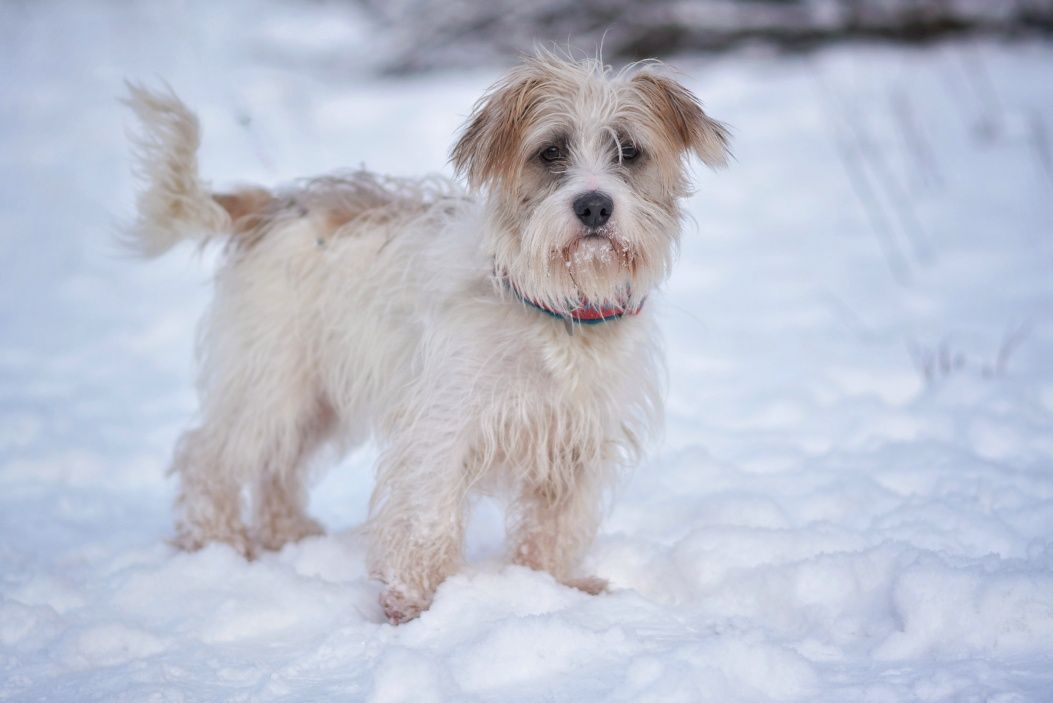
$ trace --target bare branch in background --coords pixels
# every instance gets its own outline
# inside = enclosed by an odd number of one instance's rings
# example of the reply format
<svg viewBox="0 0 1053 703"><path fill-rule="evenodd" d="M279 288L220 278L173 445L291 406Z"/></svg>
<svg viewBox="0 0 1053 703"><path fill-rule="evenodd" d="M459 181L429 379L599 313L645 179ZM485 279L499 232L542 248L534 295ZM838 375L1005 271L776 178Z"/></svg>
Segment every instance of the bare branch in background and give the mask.
<svg viewBox="0 0 1053 703"><path fill-rule="evenodd" d="M890 271L898 283L906 285L911 281L911 275L905 257L896 245L890 220L882 204L861 163L863 157L857 146L842 136L835 136L834 140L836 149L848 176L852 188L868 217Z"/></svg>
<svg viewBox="0 0 1053 703"><path fill-rule="evenodd" d="M605 58L619 62L689 52L718 51L746 44L762 43L789 50L801 50L848 38L865 38L904 42L922 42L957 34L1015 36L1053 33L1053 0L1031 0L979 2L975 0L942 0L936 3L913 0L681 0L540 0L531 3L520 0L355 0L390 39L384 56L377 57L381 68L389 72L411 72L449 66L475 66L484 61L507 62L539 41L593 49L603 43Z"/></svg>
<svg viewBox="0 0 1053 703"><path fill-rule="evenodd" d="M1019 348L1030 332L1030 324L1026 322L1006 332L998 349L993 368L993 374L999 376L1004 376L1007 370L1009 361L1014 352Z"/></svg>
<svg viewBox="0 0 1053 703"><path fill-rule="evenodd" d="M962 49L957 52L964 77L980 108L979 118L973 128L979 141L988 142L996 140L1001 131L1003 123L1003 109L996 89L990 78L983 56L974 48Z"/></svg>
<svg viewBox="0 0 1053 703"><path fill-rule="evenodd" d="M826 82L818 69L813 67L813 72L822 95L832 124L835 146L855 193L868 217L891 272L899 283L908 284L911 280L910 265L906 254L897 243L894 223L887 211L892 208L906 238L912 245L918 258L923 261L929 256L912 227L918 224L911 211L905 214L903 210L911 208L908 194L894 183L893 176L880 155L872 146L859 115L844 95Z"/></svg>
<svg viewBox="0 0 1053 703"><path fill-rule="evenodd" d="M934 152L924 132L920 129L910 97L905 90L898 88L891 93L891 110L901 138L904 144L904 150L909 160L913 162L915 167L912 171L918 178L920 187L928 189L943 186L943 178Z"/></svg>
<svg viewBox="0 0 1053 703"><path fill-rule="evenodd" d="M1042 115L1038 110L1034 109L1029 114L1028 119L1029 135L1033 153L1047 177L1053 182L1053 150L1051 146L1047 127Z"/></svg>

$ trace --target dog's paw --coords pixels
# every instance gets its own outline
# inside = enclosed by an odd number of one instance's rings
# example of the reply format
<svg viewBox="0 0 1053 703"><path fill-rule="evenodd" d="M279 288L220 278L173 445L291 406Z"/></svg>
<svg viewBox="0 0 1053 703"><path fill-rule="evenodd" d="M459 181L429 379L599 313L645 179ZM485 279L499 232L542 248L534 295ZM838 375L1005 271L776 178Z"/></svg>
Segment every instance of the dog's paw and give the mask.
<svg viewBox="0 0 1053 703"><path fill-rule="evenodd" d="M245 530L235 530L216 535L209 535L181 527L169 541L174 547L183 551L192 552L197 551L214 542L226 544L230 546L246 559L251 561L257 557L257 551L255 545Z"/></svg>
<svg viewBox="0 0 1053 703"><path fill-rule="evenodd" d="M415 619L431 604L419 598L414 598L395 588L388 588L380 595L380 603L387 619L392 625L399 625Z"/></svg>
<svg viewBox="0 0 1053 703"><path fill-rule="evenodd" d="M586 576L584 577L571 578L561 581L565 585L576 589L591 595L597 595L608 591L609 587L608 580L597 577Z"/></svg>
<svg viewBox="0 0 1053 703"><path fill-rule="evenodd" d="M294 521L288 521L278 525L269 525L265 528L258 530L257 537L259 544L263 549L277 551L287 544L298 542L308 537L323 535L325 531L321 524L312 518L304 516Z"/></svg>

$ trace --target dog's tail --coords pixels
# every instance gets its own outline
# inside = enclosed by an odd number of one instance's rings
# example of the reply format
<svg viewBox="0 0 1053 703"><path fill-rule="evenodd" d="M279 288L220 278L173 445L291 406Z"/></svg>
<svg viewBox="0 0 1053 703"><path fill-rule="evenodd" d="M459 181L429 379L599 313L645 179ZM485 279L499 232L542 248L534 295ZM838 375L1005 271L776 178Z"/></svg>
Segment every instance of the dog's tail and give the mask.
<svg viewBox="0 0 1053 703"><path fill-rule="evenodd" d="M200 144L200 129L198 119L171 90L150 90L141 85L128 83L129 96L124 101L134 112L141 124L133 137L134 173L143 185L137 199L137 220L125 230L124 243L137 254L150 258L162 255L182 240L194 240L201 246L218 236L229 235L232 231L232 215L213 195L198 174L197 151Z"/></svg>

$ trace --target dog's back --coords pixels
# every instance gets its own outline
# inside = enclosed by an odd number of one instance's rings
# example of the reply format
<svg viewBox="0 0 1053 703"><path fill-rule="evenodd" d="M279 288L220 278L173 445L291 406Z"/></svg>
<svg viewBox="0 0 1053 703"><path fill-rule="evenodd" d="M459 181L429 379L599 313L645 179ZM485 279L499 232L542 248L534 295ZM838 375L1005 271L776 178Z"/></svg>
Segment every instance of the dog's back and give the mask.
<svg viewBox="0 0 1053 703"><path fill-rule="evenodd" d="M128 102L142 123L136 141L137 173L143 182L138 201L138 218L125 234L127 245L142 256L158 257L182 241L223 243L226 253L215 279L216 295L201 328L199 389L203 424L183 435L172 466L183 478L178 543L191 549L202 545L202 532L251 553L254 543L273 548L290 538L312 533L318 528L303 512L304 497L297 477L317 447L332 439L347 448L372 433L398 399L421 339L422 309L443 296L424 272L459 254L447 226L473 205L456 184L442 177L398 178L357 171L301 181L275 191L249 186L215 194L198 174L199 123L193 113L171 92L153 92L133 85ZM254 540L240 523L236 486L249 483L258 475Z"/></svg>
<svg viewBox="0 0 1053 703"><path fill-rule="evenodd" d="M139 118L141 128L135 139L136 173L144 184L137 201L138 219L126 232L126 245L147 258L160 256L182 240L191 240L203 244L220 237L240 248L251 247L276 226L309 216L323 237L354 231L355 226L406 222L429 214L434 207L449 208L465 197L459 186L445 177L403 178L381 176L362 170L306 180L275 192L251 185L216 194L198 174L197 153L200 143L200 125L194 113L171 91L158 91L131 84L126 102Z"/></svg>

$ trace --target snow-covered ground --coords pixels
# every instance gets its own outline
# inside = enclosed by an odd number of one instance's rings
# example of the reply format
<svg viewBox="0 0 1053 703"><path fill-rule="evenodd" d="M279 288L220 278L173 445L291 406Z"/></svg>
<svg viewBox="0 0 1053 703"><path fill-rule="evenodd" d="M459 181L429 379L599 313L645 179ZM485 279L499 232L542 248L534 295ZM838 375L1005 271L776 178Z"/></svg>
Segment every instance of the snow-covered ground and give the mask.
<svg viewBox="0 0 1053 703"><path fill-rule="evenodd" d="M360 69L373 40L347 8L309 3L253 5L233 3L0 4L0 699L67 701L367 700L372 701L1047 701L1053 699L1053 80L1053 46L956 43L914 50L845 46L791 59L754 52L677 62L712 113L734 125L736 163L725 173L700 172L681 261L663 296L647 306L662 319L671 364L667 439L618 492L588 562L591 571L612 580L613 592L595 598L557 585L546 575L502 565L499 509L480 502L470 533L469 567L442 587L430 612L398 629L384 623L356 527L365 516L373 451L362 451L319 479L311 506L331 532L247 564L224 546L184 555L167 547L173 482L163 474L172 443L195 412L191 365L194 323L208 301L211 256L182 251L152 264L128 261L112 243L115 227L130 214L133 190L119 104L123 78L166 78L201 113L206 129L202 168L216 181L277 181L359 163L398 175L443 170L452 133L499 68L380 81Z"/></svg>

